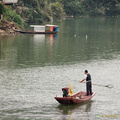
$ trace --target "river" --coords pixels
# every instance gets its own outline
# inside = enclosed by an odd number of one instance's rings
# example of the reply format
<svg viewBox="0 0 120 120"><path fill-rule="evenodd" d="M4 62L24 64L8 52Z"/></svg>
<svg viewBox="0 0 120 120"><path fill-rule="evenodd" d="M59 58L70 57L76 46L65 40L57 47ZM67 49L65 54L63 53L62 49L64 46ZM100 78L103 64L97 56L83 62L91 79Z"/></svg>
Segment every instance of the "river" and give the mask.
<svg viewBox="0 0 120 120"><path fill-rule="evenodd" d="M120 119L120 92L119 94L120 88L119 86L120 82L120 18L99 18L83 18L69 19L62 21L55 22L59 27L59 33L56 35L32 35L24 34L13 36L0 36L0 120L112 120L116 120ZM92 82L97 84L104 85L113 84L115 87L111 88L93 85L93 90L97 94L88 102L84 103L80 105L61 105L53 98L56 96L62 96L62 87L69 87L71 82L73 86L73 93L76 93L78 91L86 91L86 87L84 83L79 83L79 81L83 79L84 75L84 70L88 70L92 77Z"/></svg>

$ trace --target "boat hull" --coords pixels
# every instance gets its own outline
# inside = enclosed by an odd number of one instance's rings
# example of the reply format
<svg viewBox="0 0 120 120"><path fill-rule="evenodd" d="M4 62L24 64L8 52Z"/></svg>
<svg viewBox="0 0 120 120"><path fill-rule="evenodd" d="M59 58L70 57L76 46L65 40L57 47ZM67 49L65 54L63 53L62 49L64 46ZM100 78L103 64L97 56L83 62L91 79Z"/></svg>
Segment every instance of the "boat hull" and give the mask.
<svg viewBox="0 0 120 120"><path fill-rule="evenodd" d="M40 32L32 31L23 31L14 29L14 31L24 34L57 34L59 32L51 31Z"/></svg>
<svg viewBox="0 0 120 120"><path fill-rule="evenodd" d="M79 92L71 96L65 97L53 97L61 104L79 104L90 100L95 94L95 92L92 93L94 94L87 96L86 97L86 92ZM80 97L80 95L81 95L81 96Z"/></svg>

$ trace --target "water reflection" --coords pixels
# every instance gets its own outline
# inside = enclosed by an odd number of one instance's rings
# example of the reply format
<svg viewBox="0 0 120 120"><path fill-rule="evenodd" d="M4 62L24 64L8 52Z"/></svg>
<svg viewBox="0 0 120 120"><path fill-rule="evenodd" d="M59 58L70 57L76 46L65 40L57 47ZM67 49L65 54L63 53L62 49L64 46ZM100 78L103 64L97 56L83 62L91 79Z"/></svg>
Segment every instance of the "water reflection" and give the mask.
<svg viewBox="0 0 120 120"><path fill-rule="evenodd" d="M7 47L9 47L13 44L15 37L16 36L0 36L0 59L3 59L4 58L6 53L2 50L7 49L9 48Z"/></svg>
<svg viewBox="0 0 120 120"><path fill-rule="evenodd" d="M53 40L58 40L58 34L47 34L49 35L43 34L34 34L33 37L35 43L39 44L40 43L44 43L46 41L44 40L49 40L50 41L50 45L53 45Z"/></svg>
<svg viewBox="0 0 120 120"><path fill-rule="evenodd" d="M3 67L8 66L10 66L12 63L14 66L14 62L13 62L16 58L16 53L17 55L16 50L17 49L13 46L15 38L17 37L15 36L0 36L0 66L5 66Z"/></svg>
<svg viewBox="0 0 120 120"><path fill-rule="evenodd" d="M91 100L91 101L85 102L85 103L77 104L75 105L73 104L73 105L60 105L56 108L59 109L59 110L63 115L69 115L69 117L68 120L72 120L73 119L73 114L76 113L79 111L80 112L83 114L83 112L88 113L91 112L91 107L92 107L92 104L94 101ZM81 112L82 111L82 112Z"/></svg>
<svg viewBox="0 0 120 120"><path fill-rule="evenodd" d="M58 36L57 34L53 35L55 34L44 35L46 34L37 34L33 35L27 35L9 36L0 36L0 66L9 67L7 68L22 67L35 66L39 64L42 66L47 61L49 61L48 58L52 58L53 50L52 46L53 48L54 41L56 41L58 40Z"/></svg>
<svg viewBox="0 0 120 120"><path fill-rule="evenodd" d="M61 111L62 114L68 115L71 115L76 111L80 109L81 110L84 112L90 112L91 111L91 107L93 102L91 99L91 101L79 104L75 105L74 104L72 105L60 105L56 107Z"/></svg>
<svg viewBox="0 0 120 120"><path fill-rule="evenodd" d="M45 35L43 34L35 34L33 40L34 38L34 43L39 44L37 43L41 43L45 41Z"/></svg>

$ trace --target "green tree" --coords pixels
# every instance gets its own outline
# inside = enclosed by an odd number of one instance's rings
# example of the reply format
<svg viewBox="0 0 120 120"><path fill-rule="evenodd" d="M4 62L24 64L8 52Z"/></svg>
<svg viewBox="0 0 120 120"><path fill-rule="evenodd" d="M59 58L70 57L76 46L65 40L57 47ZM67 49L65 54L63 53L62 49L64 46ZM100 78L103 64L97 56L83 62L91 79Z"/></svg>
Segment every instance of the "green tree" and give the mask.
<svg viewBox="0 0 120 120"><path fill-rule="evenodd" d="M106 16L113 16L120 15L120 0L84 0L82 4L82 5L84 8L86 13L93 16L99 15Z"/></svg>
<svg viewBox="0 0 120 120"><path fill-rule="evenodd" d="M54 2L56 3L52 3L50 4L52 15L54 18L59 20L63 17L65 13L64 14L63 4L58 2Z"/></svg>
<svg viewBox="0 0 120 120"><path fill-rule="evenodd" d="M120 15L120 0L110 0L106 5L106 15L109 16L115 16Z"/></svg>
<svg viewBox="0 0 120 120"><path fill-rule="evenodd" d="M4 12L5 18L6 20L15 22L16 23L19 25L23 26L24 24L24 23L21 17L15 12L10 9L7 9L5 13Z"/></svg>
<svg viewBox="0 0 120 120"><path fill-rule="evenodd" d="M2 15L5 11L6 10L2 3L0 3L0 15Z"/></svg>
<svg viewBox="0 0 120 120"><path fill-rule="evenodd" d="M61 19L65 14L67 15L71 15L75 16L80 15L99 16L119 16L120 14L120 0L20 0L19 2L21 6L29 8L28 10L22 10L22 13L19 15L21 15L29 22L36 22L36 21L40 22L45 21L49 21L55 19Z"/></svg>
<svg viewBox="0 0 120 120"><path fill-rule="evenodd" d="M82 0L73 0L75 1L67 0L62 0L63 5L64 3L64 8L67 15L82 15L84 11L83 7L82 6Z"/></svg>

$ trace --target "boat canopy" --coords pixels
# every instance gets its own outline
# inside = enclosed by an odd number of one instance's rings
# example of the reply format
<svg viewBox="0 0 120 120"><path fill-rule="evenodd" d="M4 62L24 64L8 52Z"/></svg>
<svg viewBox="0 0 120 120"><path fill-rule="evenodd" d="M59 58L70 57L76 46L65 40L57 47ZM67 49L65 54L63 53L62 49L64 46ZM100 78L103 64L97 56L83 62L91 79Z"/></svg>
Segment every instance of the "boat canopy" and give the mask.
<svg viewBox="0 0 120 120"><path fill-rule="evenodd" d="M59 27L56 25L52 25L48 24L44 26L48 27L52 26L55 27Z"/></svg>
<svg viewBox="0 0 120 120"><path fill-rule="evenodd" d="M39 25L30 25L30 27L34 27L34 31L37 32L45 32L45 26Z"/></svg>
<svg viewBox="0 0 120 120"><path fill-rule="evenodd" d="M44 25L46 26L40 25L30 25L30 27L34 27L34 31L41 32L49 31L52 32L58 32L58 26L56 25Z"/></svg>

